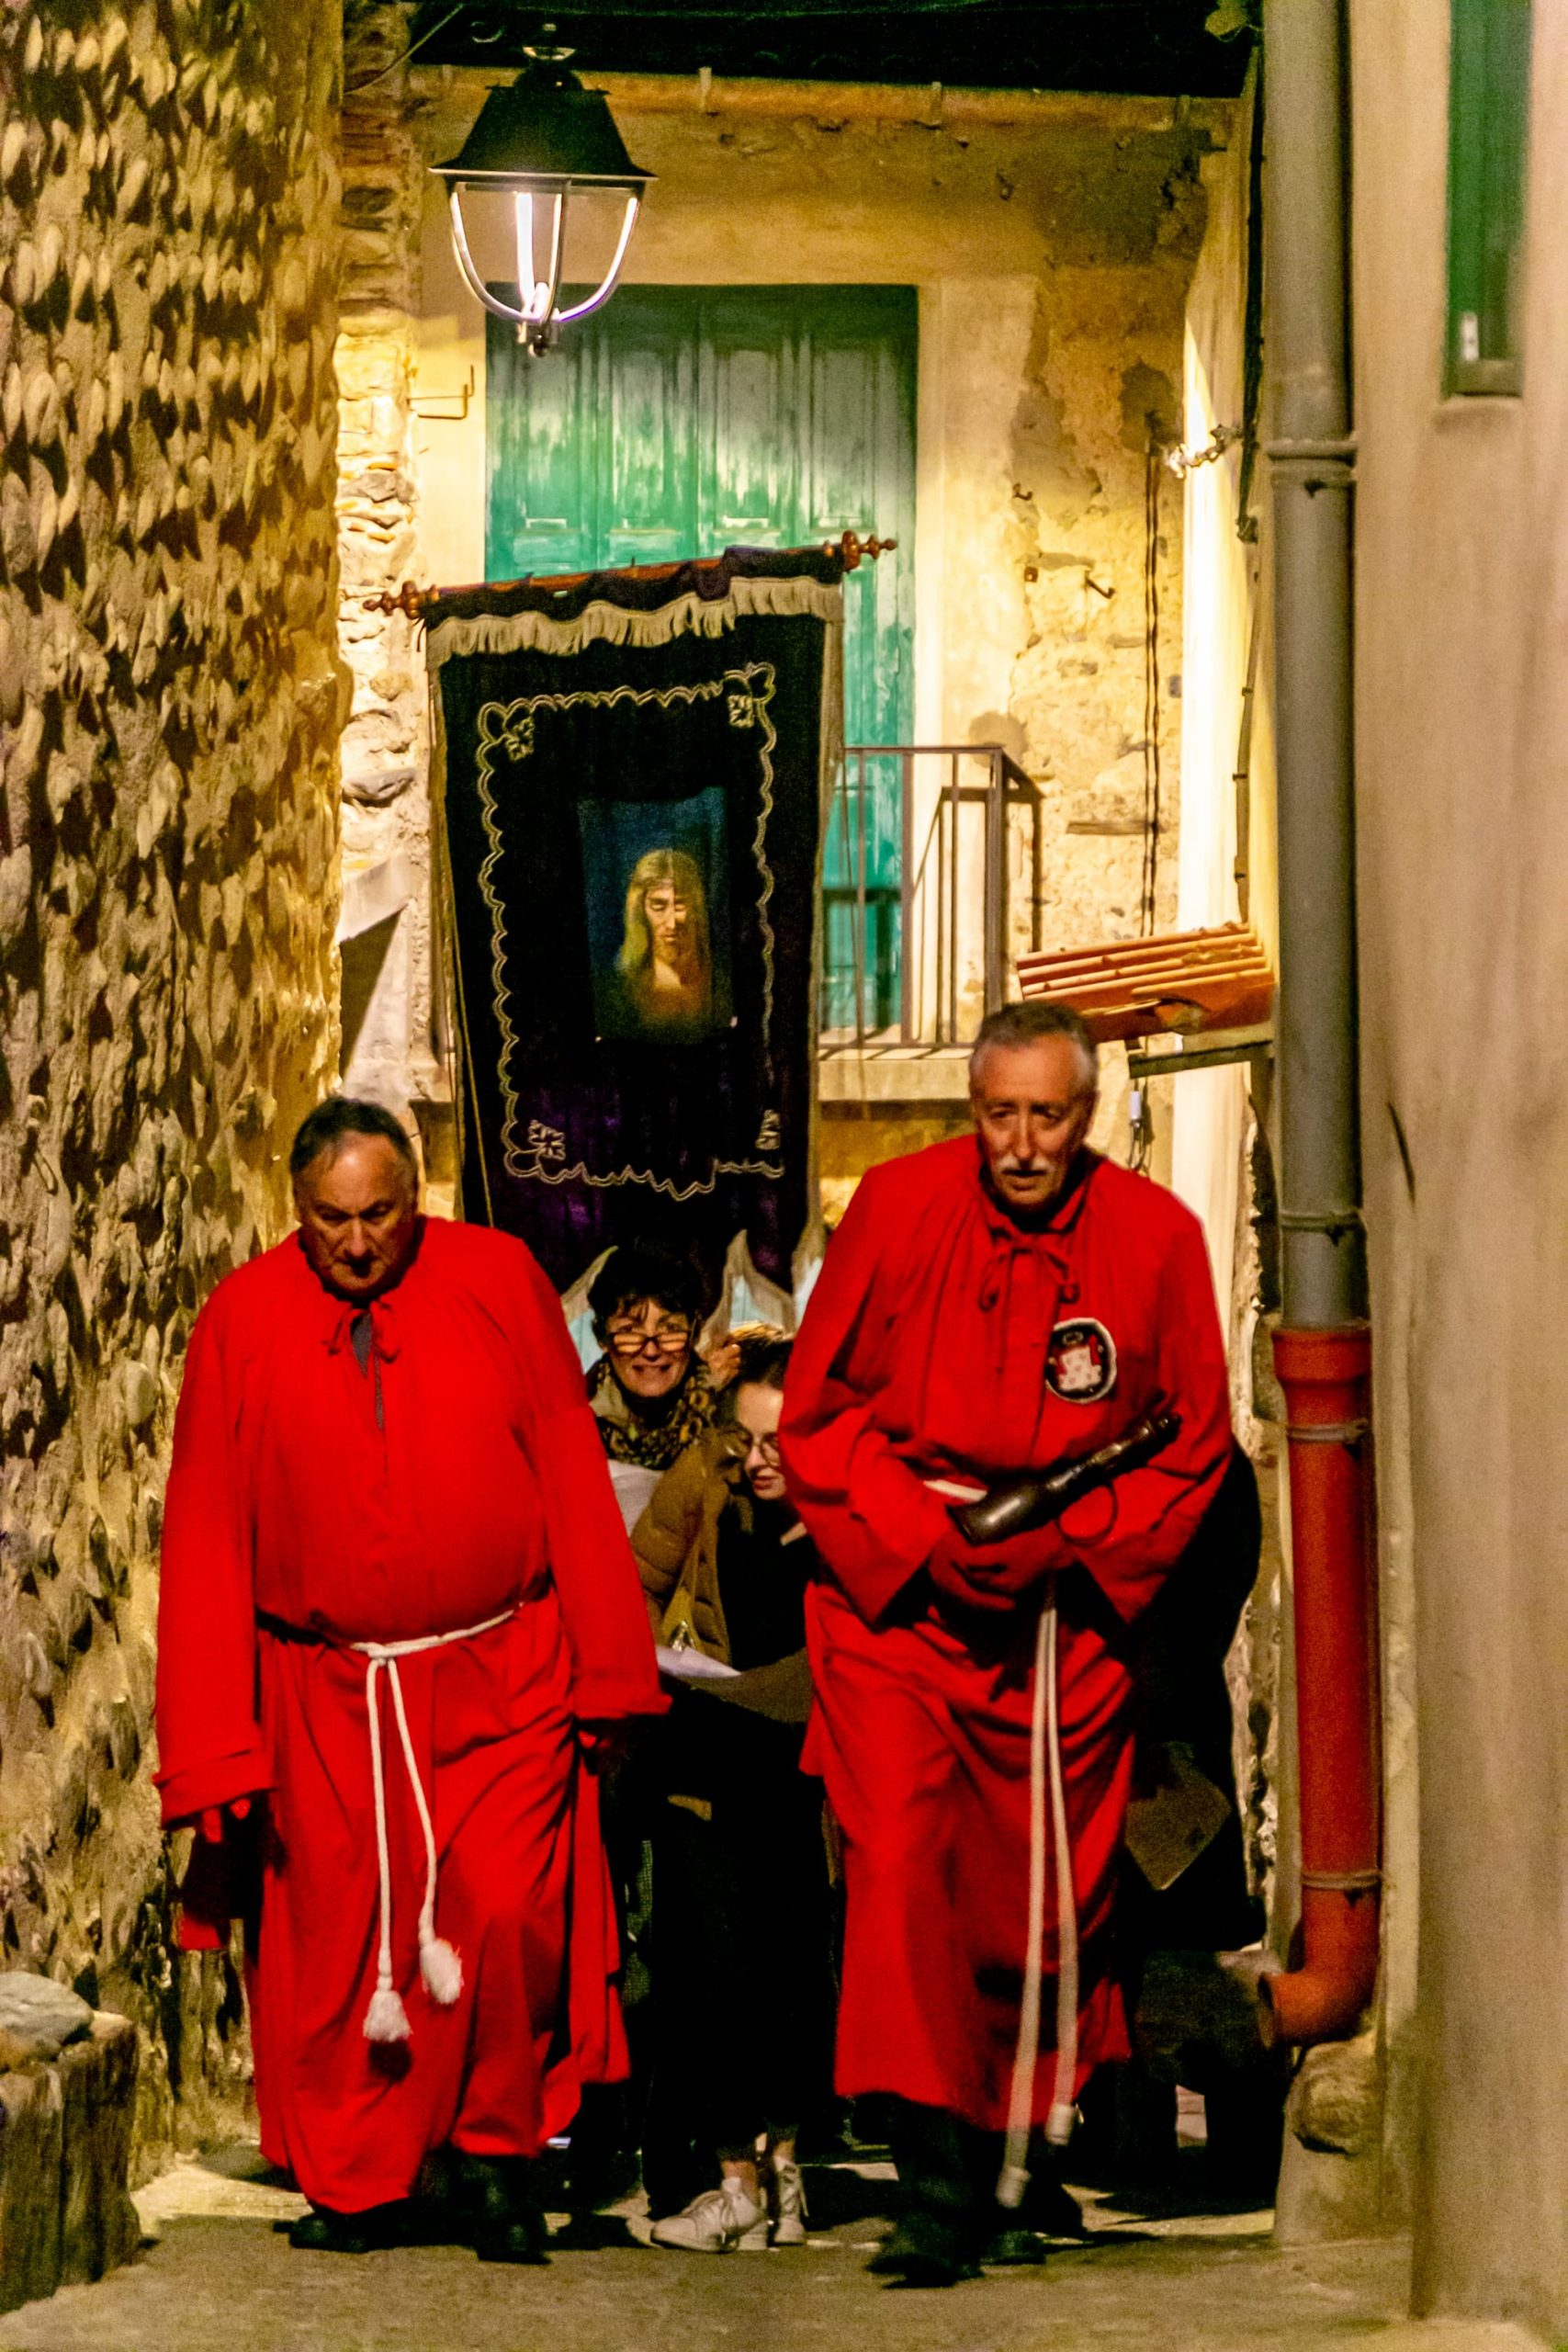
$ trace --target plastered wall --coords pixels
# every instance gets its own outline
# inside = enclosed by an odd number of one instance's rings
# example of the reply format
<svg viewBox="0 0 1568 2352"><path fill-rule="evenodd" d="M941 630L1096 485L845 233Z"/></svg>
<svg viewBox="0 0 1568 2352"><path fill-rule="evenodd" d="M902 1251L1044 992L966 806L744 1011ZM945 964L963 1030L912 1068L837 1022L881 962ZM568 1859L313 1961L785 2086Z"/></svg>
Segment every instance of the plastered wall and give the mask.
<svg viewBox="0 0 1568 2352"><path fill-rule="evenodd" d="M1554 2341L1568 2332L1568 1842L1563 1684L1568 1655L1568 1435L1562 1333L1568 1316L1568 1048L1561 1011L1568 971L1568 315L1560 261L1568 227L1568 16L1557 6L1534 9L1533 112L1525 265L1523 398L1447 401L1442 394L1448 7L1439 0L1352 0L1357 462L1357 731L1364 1146L1371 1237L1392 1773L1419 1780L1420 1981L1405 2057L1420 2076L1421 2118L1406 2152L1416 2207L1416 2297L1421 2310L1515 2316Z"/></svg>
<svg viewBox="0 0 1568 2352"><path fill-rule="evenodd" d="M337 11L323 0L52 1L0 14L0 1966L42 1970L135 2017L144 2030L143 2143L169 2133L177 2087L193 2120L228 2080L238 1993L225 1963L176 1962L150 1767L159 1500L183 1353L197 1305L222 1272L286 1230L286 1138L334 1069L337 669L333 641Z"/></svg>
<svg viewBox="0 0 1568 2352"><path fill-rule="evenodd" d="M1257 645L1260 539L1239 536L1247 449L1243 439L1250 100L1238 115L1225 150L1206 161L1207 226L1187 304L1183 389L1184 444L1192 459L1180 485L1186 552L1181 759L1181 823L1176 912L1181 928L1211 927L1237 920L1242 910L1236 872L1238 823L1250 833L1250 807L1271 798L1272 776L1264 762L1252 760L1241 812L1236 782L1250 682L1253 713L1269 708L1268 665ZM1206 1224L1219 1297L1230 1299L1242 1135L1247 1099L1246 1065L1187 1074L1175 1088L1173 1182ZM1256 532L1260 483L1255 467L1247 506ZM1260 904L1267 933L1272 933L1272 907ZM1255 750L1264 731L1253 724Z"/></svg>
<svg viewBox="0 0 1568 2352"><path fill-rule="evenodd" d="M353 703L342 746L344 986L343 1080L349 1091L381 1101L412 1125L414 1103L446 1089L431 1052L426 700L423 652L416 626L405 614L371 611L373 598L422 575L411 397L425 173L401 62L410 38L407 10L380 0L350 0L344 11L344 99L342 116L343 243L336 367L340 395L338 457L341 652L353 678Z"/></svg>
<svg viewBox="0 0 1568 2352"><path fill-rule="evenodd" d="M1177 920L1186 929L1248 920L1271 947L1277 933L1272 856L1274 788L1267 594L1268 481L1260 458L1247 467L1246 370L1254 88L1250 84L1219 146L1202 164L1207 219L1186 305L1183 382L1184 642ZM1289 1601L1280 1549L1279 1445L1265 1318L1278 1306L1267 1154L1271 1089L1267 1063L1194 1071L1168 1082L1172 1186L1203 1222L1220 1309L1229 1337L1234 1424L1258 1471L1264 1505L1265 1551L1261 1575L1230 1660L1238 1728L1237 1767L1253 1884L1268 1894L1281 1949L1294 1922L1295 1874L1289 1793L1292 1761L1281 1722L1281 1614Z"/></svg>

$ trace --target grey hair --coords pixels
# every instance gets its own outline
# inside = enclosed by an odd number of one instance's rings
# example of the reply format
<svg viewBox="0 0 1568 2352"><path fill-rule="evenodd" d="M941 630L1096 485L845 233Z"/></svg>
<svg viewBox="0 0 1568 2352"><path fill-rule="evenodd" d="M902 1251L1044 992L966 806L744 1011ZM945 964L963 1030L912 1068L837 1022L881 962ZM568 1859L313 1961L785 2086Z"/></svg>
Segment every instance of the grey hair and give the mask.
<svg viewBox="0 0 1568 2352"><path fill-rule="evenodd" d="M1031 1046L1051 1037L1066 1037L1077 1046L1086 1064L1092 1083L1098 1084L1099 1067L1097 1045L1082 1015L1072 1006L1052 1000L1039 998L1004 1005L985 1016L972 1048L968 1068L971 1080L976 1078L983 1056L993 1047L1010 1050Z"/></svg>
<svg viewBox="0 0 1568 2352"><path fill-rule="evenodd" d="M381 1103L334 1094L319 1105L304 1118L294 1138L289 1156L290 1175L298 1180L317 1157L326 1151L333 1160L350 1136L378 1137L390 1144L401 1159L412 1181L418 1184L418 1165L411 1141L397 1117Z"/></svg>

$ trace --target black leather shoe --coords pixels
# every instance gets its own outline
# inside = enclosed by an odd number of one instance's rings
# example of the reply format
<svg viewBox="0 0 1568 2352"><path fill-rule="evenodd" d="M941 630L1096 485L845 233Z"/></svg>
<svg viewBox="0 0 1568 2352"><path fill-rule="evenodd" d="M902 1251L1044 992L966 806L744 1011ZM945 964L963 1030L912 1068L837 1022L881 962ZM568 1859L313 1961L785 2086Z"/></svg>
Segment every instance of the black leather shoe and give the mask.
<svg viewBox="0 0 1568 2352"><path fill-rule="evenodd" d="M1047 2259L1044 2243L1031 2228L1014 2222L1002 2225L995 2232L982 2253L981 2261L987 2267L1041 2267Z"/></svg>
<svg viewBox="0 0 1568 2352"><path fill-rule="evenodd" d="M1026 2228L1050 2237L1082 2240L1088 2233L1081 2204L1051 2171L1043 2167L1032 2173L1021 2210L1021 2219Z"/></svg>
<svg viewBox="0 0 1568 2352"><path fill-rule="evenodd" d="M470 2242L481 2261L522 2265L543 2265L548 2261L548 2228L537 2195L532 2161L523 2158L490 2158L458 2154L457 2177Z"/></svg>
<svg viewBox="0 0 1568 2352"><path fill-rule="evenodd" d="M473 2242L476 2254L481 2262L544 2267L549 2262L547 2224L540 2214L476 2230Z"/></svg>
<svg viewBox="0 0 1568 2352"><path fill-rule="evenodd" d="M347 2215L317 2205L293 2223L288 2233L290 2245L297 2249L361 2255L398 2244L408 2213L405 2202L389 2202Z"/></svg>
<svg viewBox="0 0 1568 2352"><path fill-rule="evenodd" d="M909 2287L946 2288L980 2276L977 2265L968 2256L961 2234L941 2217L915 2209L902 2218L865 2267L874 2275L897 2278Z"/></svg>

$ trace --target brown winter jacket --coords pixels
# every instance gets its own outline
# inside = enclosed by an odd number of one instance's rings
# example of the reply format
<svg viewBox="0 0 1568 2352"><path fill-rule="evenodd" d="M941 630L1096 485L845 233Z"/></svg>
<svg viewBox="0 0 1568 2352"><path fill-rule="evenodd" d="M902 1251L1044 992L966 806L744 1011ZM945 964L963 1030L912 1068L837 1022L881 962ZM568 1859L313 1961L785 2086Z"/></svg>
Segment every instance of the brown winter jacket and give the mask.
<svg viewBox="0 0 1568 2352"><path fill-rule="evenodd" d="M727 1664L732 1662L719 1589L718 1539L720 1517L732 1502L750 1516L750 1503L744 1478L745 1434L733 1425L710 1428L664 1475L633 1529L630 1540L652 1616L660 1621L678 1585L687 1589L694 1629L703 1648Z"/></svg>

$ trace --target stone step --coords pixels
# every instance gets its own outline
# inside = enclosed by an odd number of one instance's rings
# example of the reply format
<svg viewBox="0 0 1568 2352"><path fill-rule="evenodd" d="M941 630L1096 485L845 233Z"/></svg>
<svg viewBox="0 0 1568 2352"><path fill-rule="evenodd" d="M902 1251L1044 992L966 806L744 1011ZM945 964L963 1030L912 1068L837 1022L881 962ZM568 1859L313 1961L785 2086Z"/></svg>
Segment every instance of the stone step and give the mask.
<svg viewBox="0 0 1568 2352"><path fill-rule="evenodd" d="M132 2258L141 2233L127 2185L139 2054L135 2029L125 2018L90 2012L87 2030L49 2057L33 2058L0 2075L0 2312L51 2294L62 2285L89 2283Z"/></svg>

